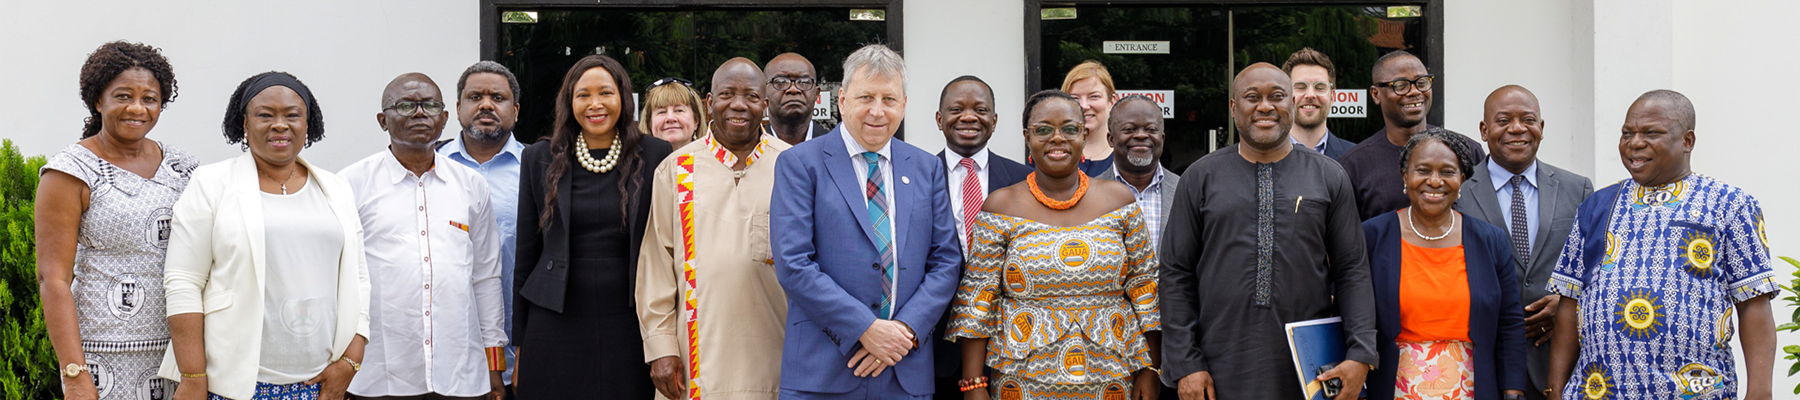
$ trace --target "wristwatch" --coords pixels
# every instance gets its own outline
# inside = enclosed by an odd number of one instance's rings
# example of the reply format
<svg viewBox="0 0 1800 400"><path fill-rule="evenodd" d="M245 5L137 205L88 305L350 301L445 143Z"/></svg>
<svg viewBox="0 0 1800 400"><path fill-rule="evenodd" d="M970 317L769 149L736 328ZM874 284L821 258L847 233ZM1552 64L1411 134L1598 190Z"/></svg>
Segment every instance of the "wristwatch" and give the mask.
<svg viewBox="0 0 1800 400"><path fill-rule="evenodd" d="M89 371L86 365L74 363L66 364L62 369L62 374L66 377L74 378L83 372Z"/></svg>
<svg viewBox="0 0 1800 400"><path fill-rule="evenodd" d="M1525 397L1521 394L1507 393L1502 395L1502 400L1523 400Z"/></svg>

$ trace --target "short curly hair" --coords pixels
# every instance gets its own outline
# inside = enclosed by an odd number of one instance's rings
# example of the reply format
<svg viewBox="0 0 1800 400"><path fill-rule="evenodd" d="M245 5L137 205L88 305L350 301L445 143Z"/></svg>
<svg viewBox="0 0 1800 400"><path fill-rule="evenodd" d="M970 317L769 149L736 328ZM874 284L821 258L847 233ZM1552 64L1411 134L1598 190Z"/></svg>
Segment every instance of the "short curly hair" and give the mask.
<svg viewBox="0 0 1800 400"><path fill-rule="evenodd" d="M1434 141L1443 144L1454 153L1462 180L1466 181L1473 176L1475 163L1474 150L1469 147L1466 137L1439 127L1430 127L1425 130L1415 134L1410 138L1402 149L1399 166L1404 177L1407 167L1416 148L1427 142Z"/></svg>
<svg viewBox="0 0 1800 400"><path fill-rule="evenodd" d="M164 108L177 97L178 86L171 65L158 48L142 44L122 41L114 41L102 45L89 55L82 67L79 79L80 95L90 114L84 121L82 139L98 134L102 126L102 118L97 106L102 95L113 80L126 71L135 68L145 69L157 80L161 94L160 107Z"/></svg>
<svg viewBox="0 0 1800 400"><path fill-rule="evenodd" d="M307 130L304 148L324 138L324 126L322 112L316 100L309 94L311 90L296 78L285 72L270 71L258 74L243 81L234 92L227 105L222 128L228 144L243 144L246 148L244 124L248 103L257 95L244 93L252 83L267 75L283 75L300 84L301 88L289 88L301 94L307 105Z"/></svg>

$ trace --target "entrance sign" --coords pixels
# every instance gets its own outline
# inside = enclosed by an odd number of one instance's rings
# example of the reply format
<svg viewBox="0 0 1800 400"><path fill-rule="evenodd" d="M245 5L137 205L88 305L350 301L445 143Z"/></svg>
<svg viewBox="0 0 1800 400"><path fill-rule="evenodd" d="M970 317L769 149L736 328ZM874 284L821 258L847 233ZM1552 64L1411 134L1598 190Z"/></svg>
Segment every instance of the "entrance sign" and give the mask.
<svg viewBox="0 0 1800 400"><path fill-rule="evenodd" d="M1156 102L1162 111L1162 115L1164 119L1173 119L1174 90L1118 90L1117 95L1121 98L1132 95L1141 95L1147 97Z"/></svg>
<svg viewBox="0 0 1800 400"><path fill-rule="evenodd" d="M1352 90L1340 89L1336 91L1336 97L1328 115L1329 118L1362 118L1366 116L1367 112L1366 100L1367 94L1367 89L1356 89Z"/></svg>
<svg viewBox="0 0 1800 400"><path fill-rule="evenodd" d="M1103 41L1103 52L1106 54L1170 54L1170 41Z"/></svg>

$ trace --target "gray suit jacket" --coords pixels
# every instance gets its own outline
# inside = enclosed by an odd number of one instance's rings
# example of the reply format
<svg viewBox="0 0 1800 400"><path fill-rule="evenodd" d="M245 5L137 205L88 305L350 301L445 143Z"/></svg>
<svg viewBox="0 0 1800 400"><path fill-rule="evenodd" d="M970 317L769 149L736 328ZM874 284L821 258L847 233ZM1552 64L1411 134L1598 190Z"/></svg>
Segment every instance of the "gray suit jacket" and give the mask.
<svg viewBox="0 0 1800 400"><path fill-rule="evenodd" d="M1594 191L1591 181L1587 178L1539 161L1537 170L1539 226L1532 234L1533 252L1529 260L1521 260L1517 274L1521 289L1519 299L1522 306L1528 305L1550 294L1545 288L1575 221L1575 214L1580 203ZM1510 207L1510 199L1499 199L1487 165L1488 159L1476 165L1473 176L1462 184L1454 209L1507 231L1511 223L1505 219L1503 208ZM1550 344L1534 346L1527 352L1530 381L1537 390L1545 389Z"/></svg>
<svg viewBox="0 0 1800 400"><path fill-rule="evenodd" d="M1180 179L1179 175L1163 167L1159 162L1157 167L1163 175L1163 186L1161 189L1161 206L1158 211L1162 219L1158 231L1162 232L1161 228L1166 227L1167 222L1171 207L1174 203L1174 198ZM1097 179L1108 180L1118 180L1117 166L1113 165L1096 177Z"/></svg>

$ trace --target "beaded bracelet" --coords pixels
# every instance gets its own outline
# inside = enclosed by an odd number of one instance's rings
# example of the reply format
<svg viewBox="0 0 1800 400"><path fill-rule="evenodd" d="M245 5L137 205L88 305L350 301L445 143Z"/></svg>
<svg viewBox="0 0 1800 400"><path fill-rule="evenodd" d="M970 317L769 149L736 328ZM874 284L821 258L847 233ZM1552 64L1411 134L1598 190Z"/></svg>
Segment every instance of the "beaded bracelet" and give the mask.
<svg viewBox="0 0 1800 400"><path fill-rule="evenodd" d="M961 392L967 392L978 389L984 388L988 386L988 381L987 377L977 377L975 378L965 379L958 382L958 385Z"/></svg>

